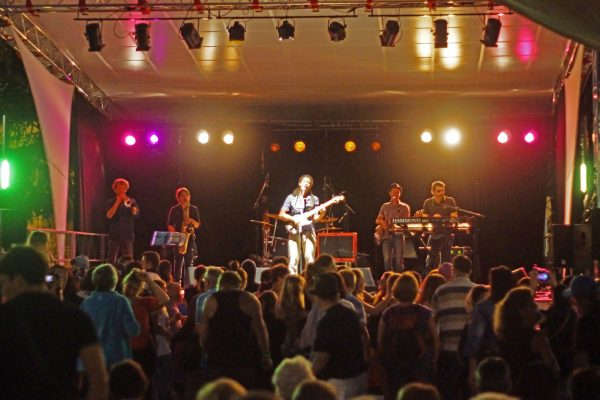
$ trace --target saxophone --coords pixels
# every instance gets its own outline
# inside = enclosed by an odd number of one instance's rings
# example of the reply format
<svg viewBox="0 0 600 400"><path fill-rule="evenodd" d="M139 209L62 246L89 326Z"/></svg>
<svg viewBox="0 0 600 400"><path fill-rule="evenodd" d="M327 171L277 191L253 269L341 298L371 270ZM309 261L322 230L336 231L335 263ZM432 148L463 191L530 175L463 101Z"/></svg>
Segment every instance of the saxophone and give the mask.
<svg viewBox="0 0 600 400"><path fill-rule="evenodd" d="M189 214L190 204L191 203L187 202L182 205L183 215L183 221L181 229L182 233L186 234L186 238L183 244L179 246L179 254L186 255L188 245L193 229L190 224L186 225L185 221L189 219Z"/></svg>

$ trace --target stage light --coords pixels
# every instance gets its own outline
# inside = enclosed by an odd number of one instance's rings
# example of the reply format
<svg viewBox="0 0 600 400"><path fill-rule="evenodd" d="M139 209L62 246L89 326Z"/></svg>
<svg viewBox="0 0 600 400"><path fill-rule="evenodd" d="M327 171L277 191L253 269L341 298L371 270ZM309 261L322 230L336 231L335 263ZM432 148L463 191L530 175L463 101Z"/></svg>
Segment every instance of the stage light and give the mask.
<svg viewBox="0 0 600 400"><path fill-rule="evenodd" d="M103 44L102 39L102 35L101 24L96 22L97 23L90 23L86 24L85 31L86 29L85 36L89 44L88 51L93 52L100 52L105 45Z"/></svg>
<svg viewBox="0 0 600 400"><path fill-rule="evenodd" d="M381 47L394 47L395 45L396 38L399 32L400 28L398 22L394 20L388 20L384 29L380 36Z"/></svg>
<svg viewBox="0 0 600 400"><path fill-rule="evenodd" d="M433 138L431 132L430 132L426 130L421 133L420 138L423 143L429 143L431 142Z"/></svg>
<svg viewBox="0 0 600 400"><path fill-rule="evenodd" d="M450 128L445 134L444 139L447 145L452 146L458 145L461 139L461 134L459 130L455 128Z"/></svg>
<svg viewBox="0 0 600 400"><path fill-rule="evenodd" d="M502 131L498 134L497 139L497 141L502 144L504 144L508 142L509 138L509 133L506 131Z"/></svg>
<svg viewBox="0 0 600 400"><path fill-rule="evenodd" d="M234 136L233 132L229 130L225 130L222 134L222 139L224 143L229 145L233 143L234 141Z"/></svg>
<svg viewBox="0 0 600 400"><path fill-rule="evenodd" d="M149 144L154 145L158 143L159 142L159 138L157 134L155 132L151 132L149 136L148 135L148 140Z"/></svg>
<svg viewBox="0 0 600 400"><path fill-rule="evenodd" d="M434 48L448 48L448 24L447 20L442 19L438 19L434 21Z"/></svg>
<svg viewBox="0 0 600 400"><path fill-rule="evenodd" d="M231 24L231 26L227 28L229 36L229 41L232 42L241 42L245 40L245 34L246 30L244 26L238 21L234 21L232 26Z"/></svg>
<svg viewBox="0 0 600 400"><path fill-rule="evenodd" d="M536 138L536 136L534 132L532 131L528 131L524 136L524 138L525 142L530 144L534 142Z"/></svg>
<svg viewBox="0 0 600 400"><path fill-rule="evenodd" d="M210 136L208 132L206 130L202 129L197 132L197 138L198 142L202 144L206 144L209 142Z"/></svg>
<svg viewBox="0 0 600 400"><path fill-rule="evenodd" d="M294 151L298 153L301 153L305 151L306 149L306 145L304 141L299 140L294 142Z"/></svg>
<svg viewBox="0 0 600 400"><path fill-rule="evenodd" d="M127 134L124 140L126 145L131 146L135 145L137 140L136 139L132 134Z"/></svg>
<svg viewBox="0 0 600 400"><path fill-rule="evenodd" d="M374 141L372 141L370 146L372 151L374 152L378 152L381 150L382 146L380 142L376 140Z"/></svg>
<svg viewBox="0 0 600 400"><path fill-rule="evenodd" d="M186 43L189 49L197 49L201 48L203 42L203 38L199 34L196 28L193 23L183 23L180 28L180 33L181 37Z"/></svg>
<svg viewBox="0 0 600 400"><path fill-rule="evenodd" d="M149 51L151 47L150 46L150 25L147 23L139 23L135 25L135 39L137 44L136 51Z"/></svg>
<svg viewBox="0 0 600 400"><path fill-rule="evenodd" d="M336 21L333 21L329 23L328 27L328 31L331 41L335 42L339 42L344 40L346 37L346 25Z"/></svg>
<svg viewBox="0 0 600 400"><path fill-rule="evenodd" d="M281 148L279 143L271 143L270 146L270 151L274 153L279 152Z"/></svg>
<svg viewBox="0 0 600 400"><path fill-rule="evenodd" d="M587 192L587 167L584 160L580 165L580 190L583 194Z"/></svg>
<svg viewBox="0 0 600 400"><path fill-rule="evenodd" d="M347 140L344 145L345 151L350 153L355 151L357 147L356 142L353 140Z"/></svg>
<svg viewBox="0 0 600 400"><path fill-rule="evenodd" d="M291 39L292 40L294 39L295 31L295 27L286 20L285 20L275 29L277 29L280 41Z"/></svg>
<svg viewBox="0 0 600 400"><path fill-rule="evenodd" d="M9 188L10 184L10 165L8 160L4 159L1 163L0 168L0 189L5 190Z"/></svg>
<svg viewBox="0 0 600 400"><path fill-rule="evenodd" d="M497 42L499 37L500 31L502 24L500 20L495 18L488 18L484 31L483 39L480 40L482 44L486 47L497 47Z"/></svg>

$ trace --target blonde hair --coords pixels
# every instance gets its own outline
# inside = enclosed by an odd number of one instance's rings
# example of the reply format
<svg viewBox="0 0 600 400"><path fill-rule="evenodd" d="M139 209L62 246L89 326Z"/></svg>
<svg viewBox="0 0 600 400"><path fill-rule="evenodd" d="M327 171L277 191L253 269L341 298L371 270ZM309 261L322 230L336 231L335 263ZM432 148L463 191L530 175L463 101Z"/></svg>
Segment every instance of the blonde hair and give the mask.
<svg viewBox="0 0 600 400"><path fill-rule="evenodd" d="M316 380L312 368L311 362L301 356L296 356L292 358L286 358L278 365L273 374L272 379L272 384L274 385L276 394L283 398L285 400L291 399L295 388L301 383L308 380Z"/></svg>

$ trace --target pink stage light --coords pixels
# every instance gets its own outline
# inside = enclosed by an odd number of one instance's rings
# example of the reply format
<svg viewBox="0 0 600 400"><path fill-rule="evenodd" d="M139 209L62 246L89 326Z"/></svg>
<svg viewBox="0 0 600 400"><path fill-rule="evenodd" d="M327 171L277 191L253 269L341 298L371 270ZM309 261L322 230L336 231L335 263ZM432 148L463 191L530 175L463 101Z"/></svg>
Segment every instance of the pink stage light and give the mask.
<svg viewBox="0 0 600 400"><path fill-rule="evenodd" d="M507 131L501 131L498 135L497 137L497 141L502 144L503 144L507 143L509 139L509 135Z"/></svg>
<svg viewBox="0 0 600 400"><path fill-rule="evenodd" d="M535 133L533 131L529 131L525 134L524 139L526 143L532 143L535 141L536 137Z"/></svg>
<svg viewBox="0 0 600 400"><path fill-rule="evenodd" d="M129 146L132 146L136 144L136 139L133 135L129 134L127 134L125 138L125 144Z"/></svg>
<svg viewBox="0 0 600 400"><path fill-rule="evenodd" d="M149 137L148 139L150 144L153 145L157 144L159 142L159 138L157 134L156 133L152 133Z"/></svg>

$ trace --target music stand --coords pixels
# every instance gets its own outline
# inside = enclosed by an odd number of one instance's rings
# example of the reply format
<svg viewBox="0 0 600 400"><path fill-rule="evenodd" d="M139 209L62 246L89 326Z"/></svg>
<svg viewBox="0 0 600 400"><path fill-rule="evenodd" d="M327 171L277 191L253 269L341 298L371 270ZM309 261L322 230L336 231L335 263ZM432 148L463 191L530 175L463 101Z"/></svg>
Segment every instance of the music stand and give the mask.
<svg viewBox="0 0 600 400"><path fill-rule="evenodd" d="M161 231L155 231L153 233L150 245L160 247L177 247L182 246L185 242L187 237L186 233L177 232Z"/></svg>

